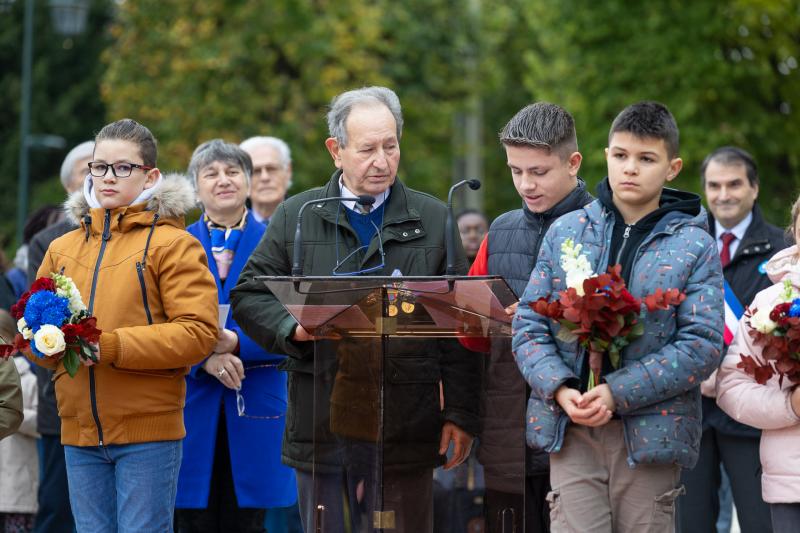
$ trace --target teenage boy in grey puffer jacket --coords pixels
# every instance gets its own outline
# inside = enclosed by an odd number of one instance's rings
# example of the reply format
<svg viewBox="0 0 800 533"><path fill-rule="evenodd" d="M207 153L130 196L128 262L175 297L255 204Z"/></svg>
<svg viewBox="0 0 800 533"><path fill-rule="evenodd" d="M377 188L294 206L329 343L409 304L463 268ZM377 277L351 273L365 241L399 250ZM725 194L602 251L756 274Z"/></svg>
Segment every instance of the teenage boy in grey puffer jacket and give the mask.
<svg viewBox="0 0 800 533"><path fill-rule="evenodd" d="M698 195L663 188L680 172L677 125L665 105L646 101L625 108L612 125L606 150L609 177L598 186L598 200L557 220L547 233L535 268L515 316L513 344L516 361L532 391L528 406L528 443L551 453L551 531L673 532L674 526L674 501L682 489L677 486L681 467L690 468L696 463L701 429L700 382L717 367L722 344L723 302L721 267ZM557 338L559 324L533 312L529 304L566 288L565 273L559 263L562 244L567 238L581 244L594 273L604 272L609 265L619 264L630 292L640 298L660 288L679 288L687 299L675 308L646 313L643 318L645 333L621 351L621 367L615 370L605 355L601 383L588 391L588 358L575 342L567 343Z"/></svg>

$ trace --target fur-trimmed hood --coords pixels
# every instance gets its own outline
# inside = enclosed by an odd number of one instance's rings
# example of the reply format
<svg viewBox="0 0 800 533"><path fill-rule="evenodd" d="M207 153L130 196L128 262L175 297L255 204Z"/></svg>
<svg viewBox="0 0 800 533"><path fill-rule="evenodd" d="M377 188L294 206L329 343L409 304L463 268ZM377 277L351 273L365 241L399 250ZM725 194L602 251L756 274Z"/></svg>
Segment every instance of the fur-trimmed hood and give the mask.
<svg viewBox="0 0 800 533"><path fill-rule="evenodd" d="M171 173L162 175L158 191L146 202L145 210L158 214L160 219L181 217L196 206L196 197L193 186L185 176L179 173ZM64 205L64 210L68 219L79 227L84 217L90 213L91 209L84 195L84 191L81 189L72 193Z"/></svg>

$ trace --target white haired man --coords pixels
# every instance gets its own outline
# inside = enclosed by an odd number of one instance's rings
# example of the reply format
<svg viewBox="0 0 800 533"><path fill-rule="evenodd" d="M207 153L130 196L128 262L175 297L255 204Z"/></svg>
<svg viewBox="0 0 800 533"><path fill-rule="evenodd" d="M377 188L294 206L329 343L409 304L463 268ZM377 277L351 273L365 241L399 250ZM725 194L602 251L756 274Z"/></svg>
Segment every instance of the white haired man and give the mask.
<svg viewBox="0 0 800 533"><path fill-rule="evenodd" d="M256 136L247 139L240 144L240 148L250 155L253 165L250 196L253 214L257 221L266 224L279 204L285 199L287 191L291 185L292 172L291 155L290 149L286 142L276 137Z"/></svg>

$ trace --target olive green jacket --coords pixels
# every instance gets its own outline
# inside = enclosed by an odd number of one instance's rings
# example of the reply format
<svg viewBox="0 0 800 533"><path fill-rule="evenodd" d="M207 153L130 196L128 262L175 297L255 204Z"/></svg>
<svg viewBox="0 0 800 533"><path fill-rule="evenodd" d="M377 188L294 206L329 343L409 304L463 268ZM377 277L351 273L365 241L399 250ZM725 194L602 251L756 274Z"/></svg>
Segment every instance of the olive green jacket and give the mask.
<svg viewBox="0 0 800 533"><path fill-rule="evenodd" d="M339 179L341 172L336 171L327 185L297 195L280 204L270 221L267 232L241 273L237 286L231 292L233 315L247 335L271 352L289 355L282 367L288 372L288 407L282 454L286 465L309 470L315 460L317 469L335 470L343 463L341 438L365 442L375 442L379 394L383 388L383 462L388 466L404 468L425 468L442 464L444 457L438 454L442 424L448 420L471 434L477 434L482 357L461 347L455 339L397 339L365 338L319 341L315 344L290 341L297 323L264 284L253 279L258 275L289 276L297 217L301 204L312 199L340 196ZM430 195L407 188L397 179L386 202L380 235L385 253L385 267L369 275L389 276L397 269L405 276L437 276L446 273L445 228L446 206ZM330 276L336 263L360 244L340 201L310 205L303 213L303 275ZM364 253L341 268L345 271L357 271L381 265L377 233ZM467 263L458 237L455 265L459 273L466 273ZM440 409L439 382L444 390L444 407ZM376 361L385 366L375 379Z"/></svg>
<svg viewBox="0 0 800 533"><path fill-rule="evenodd" d="M20 382L20 378L13 360L9 359L0 359L0 439L1 439L15 432L20 425L23 419L23 411L22 394Z"/></svg>

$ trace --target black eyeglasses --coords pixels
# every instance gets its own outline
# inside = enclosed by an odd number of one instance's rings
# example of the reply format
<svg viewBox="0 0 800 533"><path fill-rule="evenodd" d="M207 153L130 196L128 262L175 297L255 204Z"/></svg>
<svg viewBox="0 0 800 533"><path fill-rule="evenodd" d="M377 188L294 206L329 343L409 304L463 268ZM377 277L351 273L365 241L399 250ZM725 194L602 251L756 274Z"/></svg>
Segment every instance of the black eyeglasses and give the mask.
<svg viewBox="0 0 800 533"><path fill-rule="evenodd" d="M336 264L333 269L332 275L337 276L354 276L373 272L381 270L385 267L385 255L381 235L381 231L375 223L370 221L374 228L375 228L378 240L378 248L381 260L379 265L351 272L341 272L338 270L354 256L359 253L368 249L369 245L360 246L347 255L345 258L340 261L338 251L338 235L337 233L336 252Z"/></svg>
<svg viewBox="0 0 800 533"><path fill-rule="evenodd" d="M104 177L110 168L112 170L112 174L117 178L129 177L135 168L141 169L144 171L152 170L154 167L132 163L124 162L119 162L111 164L93 161L88 163L91 175L95 177Z"/></svg>

